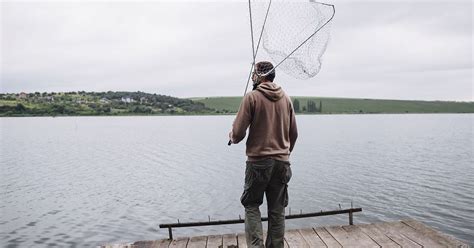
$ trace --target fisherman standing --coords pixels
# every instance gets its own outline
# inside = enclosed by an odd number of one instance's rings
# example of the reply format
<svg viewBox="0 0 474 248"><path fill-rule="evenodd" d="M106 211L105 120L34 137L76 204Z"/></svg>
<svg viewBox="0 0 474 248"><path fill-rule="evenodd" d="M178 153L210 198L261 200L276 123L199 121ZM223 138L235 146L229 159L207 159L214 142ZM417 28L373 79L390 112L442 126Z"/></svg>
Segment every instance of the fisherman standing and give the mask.
<svg viewBox="0 0 474 248"><path fill-rule="evenodd" d="M245 137L247 128L250 128L246 144L246 154L248 158L246 164L244 191L241 197L241 202L245 209L245 228L247 247L264 248L261 215L259 207L263 202L264 193L266 195L268 210L268 233L264 247L280 248L284 246L285 218L285 208L288 204L288 183L291 177L291 171L289 157L294 147L297 137L297 129L295 115L291 100L286 94L281 87L274 83L275 73L274 66L269 62L263 61L256 64L252 77L254 84L254 90L246 94L243 99L233 124L232 130L229 134L230 142L236 144Z"/></svg>

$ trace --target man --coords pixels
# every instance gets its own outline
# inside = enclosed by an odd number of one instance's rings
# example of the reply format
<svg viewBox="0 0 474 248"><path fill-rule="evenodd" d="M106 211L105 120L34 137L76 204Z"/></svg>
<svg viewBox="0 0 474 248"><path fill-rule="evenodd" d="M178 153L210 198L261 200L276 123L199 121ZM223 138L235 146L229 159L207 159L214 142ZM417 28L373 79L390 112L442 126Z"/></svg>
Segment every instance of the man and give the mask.
<svg viewBox="0 0 474 248"><path fill-rule="evenodd" d="M291 177L291 171L289 159L290 154L294 147L297 137L297 129L295 115L291 100L277 84L273 83L275 72L270 62L263 61L256 64L252 78L254 85L254 90L245 95L233 124L232 130L229 134L230 142L236 144L245 137L247 128L249 127L249 133L246 144L247 165L245 175L244 191L241 197L241 202L245 209L245 228L247 247L263 247L263 241L261 217L259 207L263 202L264 192L266 196L268 209L268 232L265 244L266 247L279 248L284 246L285 218L285 208L288 204L288 196L287 185Z"/></svg>

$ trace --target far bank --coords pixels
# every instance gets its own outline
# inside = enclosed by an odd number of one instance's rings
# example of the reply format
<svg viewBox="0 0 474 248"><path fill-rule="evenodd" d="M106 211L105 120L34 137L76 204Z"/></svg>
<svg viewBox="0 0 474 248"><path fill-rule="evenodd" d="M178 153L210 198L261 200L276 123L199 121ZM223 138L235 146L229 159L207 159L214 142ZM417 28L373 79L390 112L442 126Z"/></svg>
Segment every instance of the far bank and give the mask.
<svg viewBox="0 0 474 248"><path fill-rule="evenodd" d="M150 115L154 116L199 115L232 115L238 111L242 97L232 96L210 97L180 98L170 96L140 92L115 92L111 91L105 92L89 92L80 91L76 92L56 92L12 93L0 94L0 117L43 116L137 116ZM403 100L366 99L297 96L292 96L292 102L297 114L376 114L435 113L474 113L474 102L436 101Z"/></svg>

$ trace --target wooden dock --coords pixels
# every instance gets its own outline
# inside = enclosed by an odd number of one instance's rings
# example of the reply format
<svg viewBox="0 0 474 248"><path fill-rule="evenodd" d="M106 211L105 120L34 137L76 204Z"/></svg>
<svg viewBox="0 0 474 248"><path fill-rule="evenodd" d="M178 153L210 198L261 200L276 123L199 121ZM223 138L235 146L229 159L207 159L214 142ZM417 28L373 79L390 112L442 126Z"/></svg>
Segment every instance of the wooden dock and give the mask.
<svg viewBox="0 0 474 248"><path fill-rule="evenodd" d="M291 248L320 247L328 248L335 247L369 248L374 247L423 247L433 248L444 247L470 247L470 246L457 240L452 237L435 230L415 220L402 220L402 221L340 226L320 227L305 229L287 230L285 234L285 247ZM128 244L118 244L101 246L101 248L202 248L210 247L233 248L247 248L244 234L227 234L223 235L216 235L178 238L172 240L166 239L150 241L139 241Z"/></svg>

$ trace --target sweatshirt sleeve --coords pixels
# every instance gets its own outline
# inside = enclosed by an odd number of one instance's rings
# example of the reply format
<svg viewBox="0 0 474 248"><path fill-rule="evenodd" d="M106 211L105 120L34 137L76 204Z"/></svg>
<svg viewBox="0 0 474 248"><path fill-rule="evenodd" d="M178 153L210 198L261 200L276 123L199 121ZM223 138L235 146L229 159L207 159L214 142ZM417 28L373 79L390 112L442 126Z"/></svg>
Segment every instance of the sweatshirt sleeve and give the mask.
<svg viewBox="0 0 474 248"><path fill-rule="evenodd" d="M236 144L238 143L245 137L247 128L248 128L252 120L253 106L253 104L251 99L251 95L250 93L246 95L245 95L241 103L239 110L233 123L232 130L232 142Z"/></svg>
<svg viewBox="0 0 474 248"><path fill-rule="evenodd" d="M290 151L291 153L295 145L298 135L296 120L294 109L290 99L290 128L289 132L290 144Z"/></svg>

